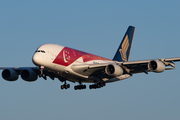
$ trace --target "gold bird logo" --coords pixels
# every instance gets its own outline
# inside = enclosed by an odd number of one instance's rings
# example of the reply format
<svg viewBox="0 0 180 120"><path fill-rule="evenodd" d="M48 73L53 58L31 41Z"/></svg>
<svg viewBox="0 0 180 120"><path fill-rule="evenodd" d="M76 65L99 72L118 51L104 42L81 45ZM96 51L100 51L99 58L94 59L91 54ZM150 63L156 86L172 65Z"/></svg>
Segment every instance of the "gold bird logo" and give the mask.
<svg viewBox="0 0 180 120"><path fill-rule="evenodd" d="M121 50L120 48L119 51L122 57L122 60L127 61L127 55L126 54L129 47L129 42L128 35L127 34L122 44Z"/></svg>

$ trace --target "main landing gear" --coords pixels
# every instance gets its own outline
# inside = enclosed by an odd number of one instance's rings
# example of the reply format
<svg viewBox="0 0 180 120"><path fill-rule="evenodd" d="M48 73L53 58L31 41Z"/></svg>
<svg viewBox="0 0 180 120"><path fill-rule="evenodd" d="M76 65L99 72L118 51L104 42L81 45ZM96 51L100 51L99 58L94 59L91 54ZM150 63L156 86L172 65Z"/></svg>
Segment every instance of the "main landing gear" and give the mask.
<svg viewBox="0 0 180 120"><path fill-rule="evenodd" d="M107 84L103 82L104 83L97 83L89 86L89 89L95 89L103 87Z"/></svg>
<svg viewBox="0 0 180 120"><path fill-rule="evenodd" d="M107 84L103 82L101 83L96 83L92 85L89 86L89 89L95 89L103 87ZM76 90L79 90L86 89L86 85L85 85L79 84L81 85L74 86L75 91Z"/></svg>
<svg viewBox="0 0 180 120"><path fill-rule="evenodd" d="M61 87L62 91L63 89L67 89L70 88L70 84L67 84L65 80L65 82L63 86L62 84Z"/></svg>
<svg viewBox="0 0 180 120"><path fill-rule="evenodd" d="M79 84L81 85L74 86L74 90L77 90L86 89L86 85Z"/></svg>
<svg viewBox="0 0 180 120"><path fill-rule="evenodd" d="M95 89L103 87L107 84L103 82L104 83L97 83L90 85L89 84L89 89ZM80 85L78 85L74 86L74 90L79 90L86 89L86 85L84 85L80 83ZM70 88L70 84L67 84L65 80L65 82L63 86L62 84L61 87L62 91L63 89L67 89Z"/></svg>

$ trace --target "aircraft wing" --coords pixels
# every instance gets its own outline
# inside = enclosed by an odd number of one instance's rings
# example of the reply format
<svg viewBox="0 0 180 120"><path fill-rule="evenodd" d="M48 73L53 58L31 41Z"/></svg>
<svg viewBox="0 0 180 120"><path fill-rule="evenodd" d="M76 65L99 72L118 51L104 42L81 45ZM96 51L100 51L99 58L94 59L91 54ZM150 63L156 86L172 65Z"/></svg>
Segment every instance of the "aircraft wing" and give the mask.
<svg viewBox="0 0 180 120"><path fill-rule="evenodd" d="M136 73L140 73L144 72L144 73L148 74L148 72L158 72L156 73L162 72L165 70L175 69L175 64L172 62L180 61L180 57L177 58L166 58L162 59L146 60L135 61L119 62L115 61L115 62L110 61L112 62L97 64L86 64L82 65L78 64L71 66L71 69L78 73L82 75L89 76L100 76L108 78L112 78L113 76L115 77L116 75L112 73L110 76L110 74L106 74L106 68L111 66L109 65L111 65L115 67L114 69L118 70L118 69L123 71L122 74L127 74L131 75ZM3 70L2 74L3 78L9 81L13 81L17 80L19 75L21 75L21 77L23 80L31 82L31 81L35 81L38 77L37 75L39 75L45 79L46 79L46 76L48 76L52 79L57 78L62 82L66 80L63 76L57 74L52 71L47 70L45 69L43 70L43 74L45 74L45 76L41 76L41 72L40 68L36 67L0 67L1 70Z"/></svg>
<svg viewBox="0 0 180 120"><path fill-rule="evenodd" d="M25 69L31 69L38 70L40 68L36 67L0 67L0 70L9 69L14 69L18 71L21 71Z"/></svg>
<svg viewBox="0 0 180 120"><path fill-rule="evenodd" d="M180 57L176 58L165 58L161 59L145 60L135 61L119 62L111 63L113 62L108 63L98 64L93 64L79 65L75 65L71 67L74 71L80 74L95 76L102 75L108 77L112 77L110 74L110 76L106 74L107 75L103 74L106 73L106 70L105 70L107 66L113 64L114 66L119 65L123 70L124 71L123 74L129 74L131 75L136 73L140 73L144 72L144 73L148 74L148 72L154 72L159 73L164 71L165 70L170 70L175 68L175 64L172 62L180 61ZM119 67L118 69L120 69Z"/></svg>
<svg viewBox="0 0 180 120"><path fill-rule="evenodd" d="M129 74L131 75L136 73L140 73L144 72L144 73L148 74L148 72L154 72L159 73L164 71L165 70L170 70L175 68L175 64L172 62L180 61L180 57L176 58L166 58L162 59L146 60L135 61L119 62L112 62L100 64L94 64L74 65L70 67L76 72L80 74L85 75L97 76L102 75L110 78L114 75L106 74L106 66L107 68L110 64L111 65L115 67L113 68L117 70L122 68L123 70L123 74ZM117 67L118 65L118 69Z"/></svg>
<svg viewBox="0 0 180 120"><path fill-rule="evenodd" d="M162 71L167 70L173 69L175 68L175 64L172 62L180 61L180 57L176 57L178 58L166 58L162 59L148 60L132 61L122 62L118 62L119 65L123 67L126 72L131 74L145 72L143 73L149 74L147 73L151 71L156 72L164 72ZM171 66L172 67L167 67L167 66Z"/></svg>
<svg viewBox="0 0 180 120"><path fill-rule="evenodd" d="M54 78L58 78L60 80L64 80L63 78L57 75L56 74L45 69L43 69L43 72L44 76L41 75L41 71L40 68L36 67L0 67L0 70L3 70L2 75L3 78L8 81L15 81L19 78L19 74L23 80L30 82L37 80L38 76L41 77L43 77L45 80L47 75L48 76L52 79L54 80Z"/></svg>

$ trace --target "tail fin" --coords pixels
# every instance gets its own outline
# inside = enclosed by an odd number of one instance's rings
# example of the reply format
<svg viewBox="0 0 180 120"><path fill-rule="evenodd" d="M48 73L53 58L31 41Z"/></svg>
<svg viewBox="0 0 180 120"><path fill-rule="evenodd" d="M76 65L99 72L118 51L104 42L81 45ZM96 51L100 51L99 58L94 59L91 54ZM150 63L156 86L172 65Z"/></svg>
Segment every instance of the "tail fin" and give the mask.
<svg viewBox="0 0 180 120"><path fill-rule="evenodd" d="M129 59L131 48L133 40L134 33L135 29L135 27L131 26L129 26L126 32L120 45L113 59L113 60L121 62L124 61L128 61Z"/></svg>

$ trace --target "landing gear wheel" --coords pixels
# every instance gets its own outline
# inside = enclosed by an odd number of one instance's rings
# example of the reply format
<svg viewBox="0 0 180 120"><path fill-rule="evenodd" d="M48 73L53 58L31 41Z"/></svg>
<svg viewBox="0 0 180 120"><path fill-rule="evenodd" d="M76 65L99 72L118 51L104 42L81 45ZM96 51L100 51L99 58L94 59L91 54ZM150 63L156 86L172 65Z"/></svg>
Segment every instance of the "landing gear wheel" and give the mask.
<svg viewBox="0 0 180 120"><path fill-rule="evenodd" d="M67 88L70 88L70 84L67 84Z"/></svg>
<svg viewBox="0 0 180 120"><path fill-rule="evenodd" d="M74 86L74 90L77 90L77 86Z"/></svg>
<svg viewBox="0 0 180 120"><path fill-rule="evenodd" d="M107 84L103 82L104 83L97 83L89 86L89 89L95 89L103 87Z"/></svg>
<svg viewBox="0 0 180 120"><path fill-rule="evenodd" d="M74 90L79 90L86 89L86 85L79 84L81 85L74 86Z"/></svg>
<svg viewBox="0 0 180 120"><path fill-rule="evenodd" d="M64 89L64 85L61 85L61 89L63 90Z"/></svg>
<svg viewBox="0 0 180 120"><path fill-rule="evenodd" d="M70 88L70 84L66 84L66 81L64 85L61 85L61 89L64 90L62 89L66 89Z"/></svg>
<svg viewBox="0 0 180 120"><path fill-rule="evenodd" d="M86 89L86 85L83 85L83 89Z"/></svg>

